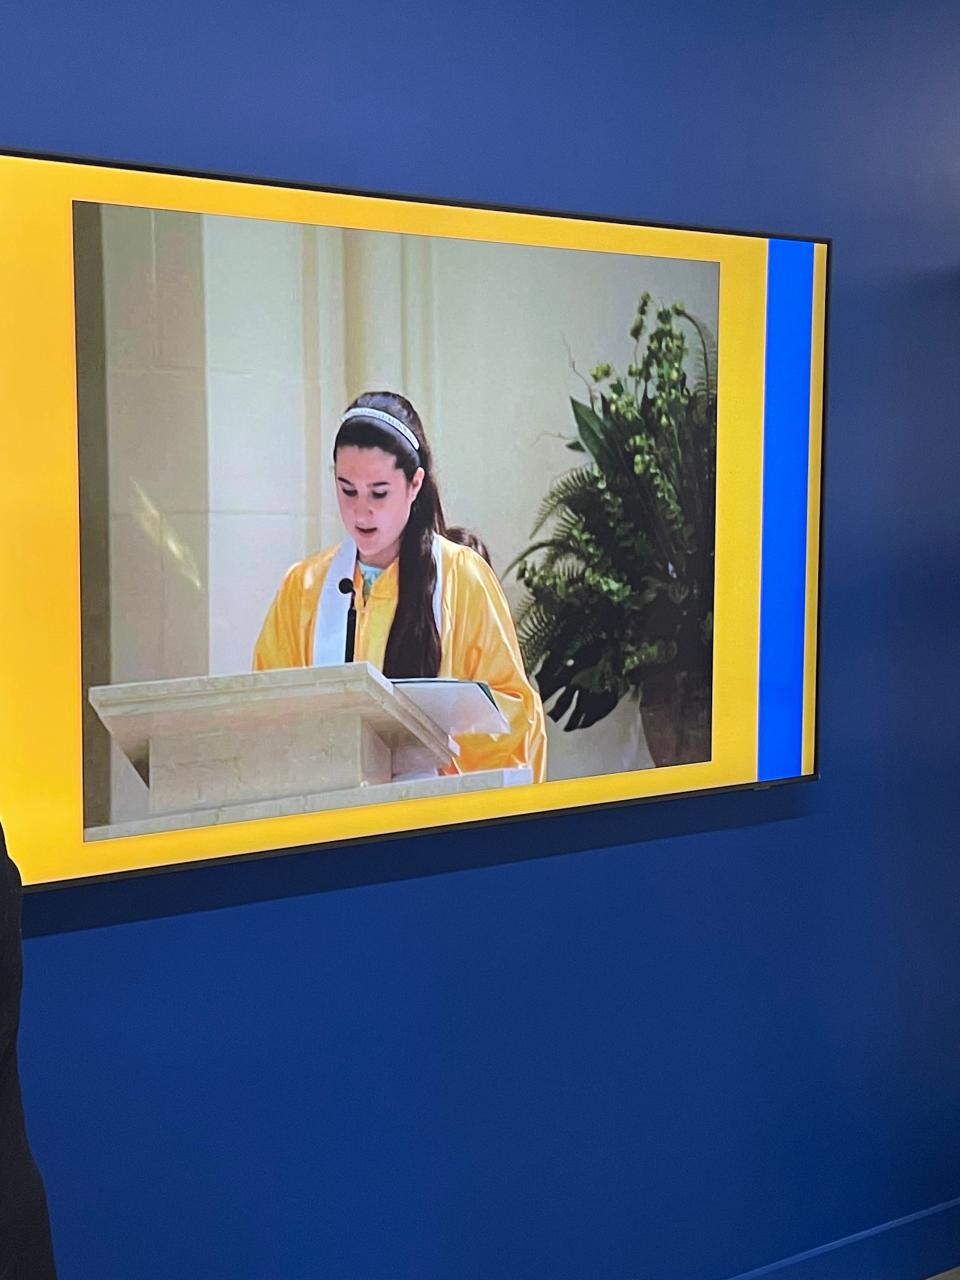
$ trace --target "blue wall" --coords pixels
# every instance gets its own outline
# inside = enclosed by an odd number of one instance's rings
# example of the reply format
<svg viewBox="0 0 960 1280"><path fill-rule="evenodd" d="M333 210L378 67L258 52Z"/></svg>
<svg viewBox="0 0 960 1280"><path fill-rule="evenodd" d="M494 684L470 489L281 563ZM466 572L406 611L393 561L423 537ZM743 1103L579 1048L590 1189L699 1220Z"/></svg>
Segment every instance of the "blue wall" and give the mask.
<svg viewBox="0 0 960 1280"><path fill-rule="evenodd" d="M0 141L4 146L473 200L834 237L820 783L772 792L712 797L74 889L29 899L22 1061L32 1137L46 1175L64 1280L198 1276L236 1280L723 1280L781 1260L791 1280L914 1280L960 1261L960 960L958 840L960 537L954 488L960 465L960 149L959 8L950 3L566 4L287 0L279 5L30 1L5 12ZM846 1246L797 1258L864 1231Z"/></svg>

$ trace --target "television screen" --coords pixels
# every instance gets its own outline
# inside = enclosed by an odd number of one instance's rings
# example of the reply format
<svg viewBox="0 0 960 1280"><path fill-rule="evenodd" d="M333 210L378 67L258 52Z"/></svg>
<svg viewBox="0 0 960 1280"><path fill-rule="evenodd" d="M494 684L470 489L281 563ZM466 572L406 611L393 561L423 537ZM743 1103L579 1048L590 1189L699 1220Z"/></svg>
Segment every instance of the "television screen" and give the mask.
<svg viewBox="0 0 960 1280"><path fill-rule="evenodd" d="M821 430L827 245L821 241L679 229L3 156L3 398L10 442L3 566L8 613L2 683L7 722L18 726L0 749L0 803L27 881L37 883L813 775Z"/></svg>

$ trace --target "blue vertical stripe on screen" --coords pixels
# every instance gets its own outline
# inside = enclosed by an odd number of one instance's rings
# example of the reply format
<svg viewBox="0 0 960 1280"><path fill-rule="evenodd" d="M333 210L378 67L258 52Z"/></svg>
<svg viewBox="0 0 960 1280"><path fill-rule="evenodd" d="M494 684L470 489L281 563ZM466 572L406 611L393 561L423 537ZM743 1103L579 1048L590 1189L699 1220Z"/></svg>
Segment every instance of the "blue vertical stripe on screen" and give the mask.
<svg viewBox="0 0 960 1280"><path fill-rule="evenodd" d="M806 558L812 301L814 249L810 243L772 239L769 243L766 334L758 747L758 780L798 776L801 772L803 721Z"/></svg>

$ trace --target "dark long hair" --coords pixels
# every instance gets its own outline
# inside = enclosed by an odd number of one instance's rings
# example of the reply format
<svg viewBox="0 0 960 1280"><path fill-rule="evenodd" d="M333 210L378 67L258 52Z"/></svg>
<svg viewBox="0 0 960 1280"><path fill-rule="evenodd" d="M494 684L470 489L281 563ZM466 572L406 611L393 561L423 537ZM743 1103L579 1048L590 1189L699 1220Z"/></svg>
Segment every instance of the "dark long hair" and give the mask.
<svg viewBox="0 0 960 1280"><path fill-rule="evenodd" d="M420 466L424 471L423 483L413 503L400 545L398 601L386 648L383 671L388 678L437 676L441 659L441 642L433 610L436 570L433 553L433 534L444 534L446 527L434 475L430 450L419 415L407 398L388 391L363 393L348 408L366 408L384 411L407 426L420 442L417 452L401 435L373 418L354 417L340 427L334 445L334 460L340 447L378 448L392 455L409 483Z"/></svg>

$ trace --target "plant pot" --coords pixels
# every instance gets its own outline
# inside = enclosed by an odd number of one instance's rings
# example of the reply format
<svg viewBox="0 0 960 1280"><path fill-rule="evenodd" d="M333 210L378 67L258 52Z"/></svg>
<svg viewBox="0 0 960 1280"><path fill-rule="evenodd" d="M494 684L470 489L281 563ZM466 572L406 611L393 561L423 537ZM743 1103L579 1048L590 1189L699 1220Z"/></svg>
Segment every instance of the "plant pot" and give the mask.
<svg viewBox="0 0 960 1280"><path fill-rule="evenodd" d="M708 761L711 757L711 705L708 697L693 697L685 699L644 704L641 709L643 727L650 755L657 767Z"/></svg>

